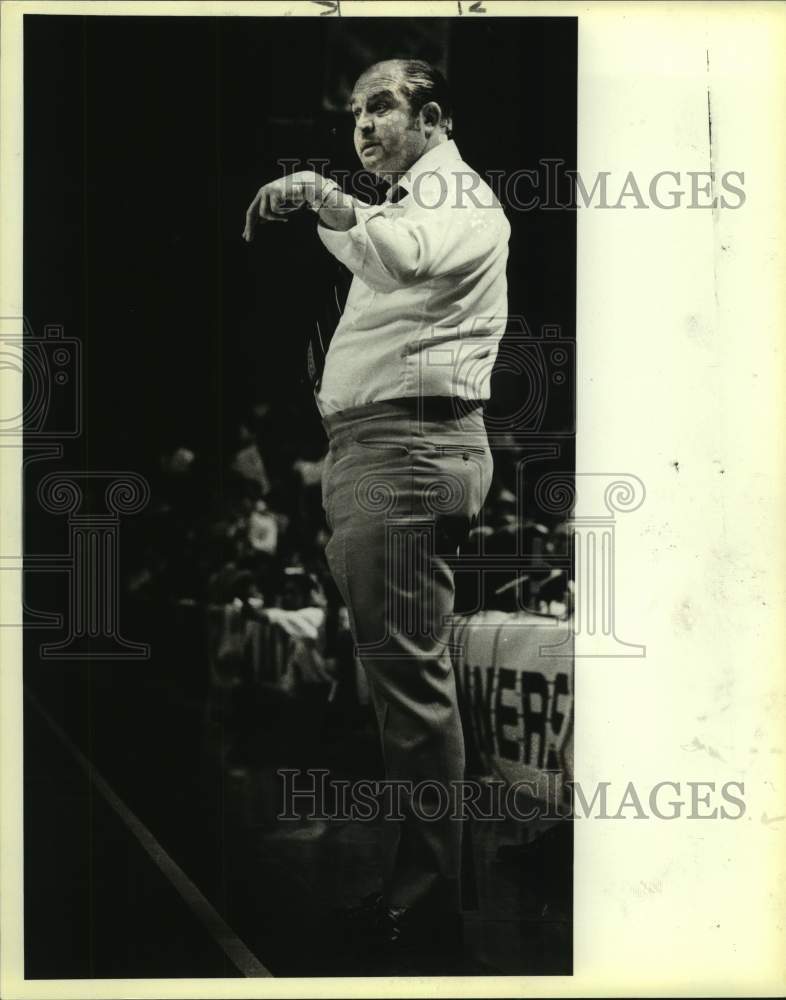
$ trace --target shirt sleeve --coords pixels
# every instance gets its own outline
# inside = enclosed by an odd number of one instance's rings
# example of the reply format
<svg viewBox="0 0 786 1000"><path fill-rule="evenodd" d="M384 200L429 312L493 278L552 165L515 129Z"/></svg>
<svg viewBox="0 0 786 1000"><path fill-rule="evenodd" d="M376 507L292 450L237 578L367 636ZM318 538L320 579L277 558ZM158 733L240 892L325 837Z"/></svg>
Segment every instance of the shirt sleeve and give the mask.
<svg viewBox="0 0 786 1000"><path fill-rule="evenodd" d="M347 231L334 231L320 225L317 230L325 247L356 276L374 290L386 293L440 276L474 268L503 240L508 238L510 228L502 210L490 190L473 198L471 192L463 192L456 186L456 175L420 175L407 198L395 205L356 206L356 225Z"/></svg>

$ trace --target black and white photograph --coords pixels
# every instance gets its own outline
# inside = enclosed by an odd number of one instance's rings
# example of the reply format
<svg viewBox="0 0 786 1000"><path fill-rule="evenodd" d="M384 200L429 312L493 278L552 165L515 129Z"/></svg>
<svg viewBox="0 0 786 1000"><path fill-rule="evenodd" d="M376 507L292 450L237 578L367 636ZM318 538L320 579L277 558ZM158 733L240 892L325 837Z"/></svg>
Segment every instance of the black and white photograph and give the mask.
<svg viewBox="0 0 786 1000"><path fill-rule="evenodd" d="M1 550L3 670L3 997L366 995L708 995L722 982L731 995L776 995L783 938L783 642L782 414L783 246L782 142L762 156L783 107L785 9L773 4L659 4L316 3L12 3L3 14L3 292L0 327L4 509Z"/></svg>
<svg viewBox="0 0 786 1000"><path fill-rule="evenodd" d="M570 776L573 681L569 626L573 586L566 504L573 469L576 216L568 201L576 154L576 19L200 18L25 16L25 314L34 357L67 378L26 447L27 528L37 547L69 525L71 566L28 576L24 595L33 615L67 610L65 635L32 628L25 644L25 969L27 978L569 974L571 969L572 832L561 784ZM77 413L82 424L53 456L50 432Z"/></svg>

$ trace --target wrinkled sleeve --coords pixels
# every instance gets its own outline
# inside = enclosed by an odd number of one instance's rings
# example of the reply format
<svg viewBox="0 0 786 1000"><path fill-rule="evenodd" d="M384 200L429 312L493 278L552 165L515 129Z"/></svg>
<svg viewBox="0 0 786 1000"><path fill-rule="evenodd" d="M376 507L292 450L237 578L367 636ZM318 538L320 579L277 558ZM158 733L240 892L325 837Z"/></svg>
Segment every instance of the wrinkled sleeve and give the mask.
<svg viewBox="0 0 786 1000"><path fill-rule="evenodd" d="M457 192L454 179L447 180L442 175L429 177L398 205L356 206L356 225L347 231L334 231L320 225L317 230L325 247L364 283L376 291L386 293L437 277L475 267L503 239L507 240L510 229L502 209L489 193L484 203Z"/></svg>

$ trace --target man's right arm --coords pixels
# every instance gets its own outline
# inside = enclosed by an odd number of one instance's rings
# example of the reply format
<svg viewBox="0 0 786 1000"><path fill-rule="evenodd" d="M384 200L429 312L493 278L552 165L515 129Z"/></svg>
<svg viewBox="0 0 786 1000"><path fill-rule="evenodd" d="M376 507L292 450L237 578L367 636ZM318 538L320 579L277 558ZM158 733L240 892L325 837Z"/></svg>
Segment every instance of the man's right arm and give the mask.
<svg viewBox="0 0 786 1000"><path fill-rule="evenodd" d="M314 206L319 218L319 224L330 230L344 232L353 228L358 223L355 209L362 204L343 192L338 185L331 181L327 181L323 189L322 199L318 205Z"/></svg>
<svg viewBox="0 0 786 1000"><path fill-rule="evenodd" d="M507 243L511 227L489 188L483 202L464 202L456 189L457 177L450 175L447 179L434 178L413 190L408 201L394 208L388 205L356 206L356 225L343 232L337 232L320 225L318 233L326 248L355 275L375 291L386 293L440 276L468 272L490 256L500 244Z"/></svg>

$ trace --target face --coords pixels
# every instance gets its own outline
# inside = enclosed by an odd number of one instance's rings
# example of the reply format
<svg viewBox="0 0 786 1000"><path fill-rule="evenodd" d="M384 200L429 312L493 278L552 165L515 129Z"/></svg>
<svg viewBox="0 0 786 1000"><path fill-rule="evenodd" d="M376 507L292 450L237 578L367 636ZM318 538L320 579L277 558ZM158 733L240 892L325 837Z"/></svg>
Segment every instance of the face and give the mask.
<svg viewBox="0 0 786 1000"><path fill-rule="evenodd" d="M391 177L405 172L422 154L427 141L422 116L412 114L408 99L402 89L404 78L402 70L394 63L387 62L374 66L360 77L354 89L350 106L355 121L354 144L362 165L378 176Z"/></svg>

